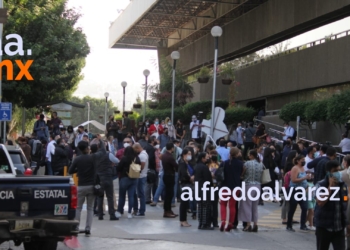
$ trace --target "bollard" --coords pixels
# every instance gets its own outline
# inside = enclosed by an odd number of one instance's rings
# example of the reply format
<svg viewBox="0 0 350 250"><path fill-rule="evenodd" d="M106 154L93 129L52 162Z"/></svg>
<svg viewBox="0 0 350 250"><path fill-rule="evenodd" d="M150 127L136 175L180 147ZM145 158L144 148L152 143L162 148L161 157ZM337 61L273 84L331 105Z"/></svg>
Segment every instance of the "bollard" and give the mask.
<svg viewBox="0 0 350 250"><path fill-rule="evenodd" d="M64 166L64 169L63 176L67 176L68 171L68 167L66 166Z"/></svg>

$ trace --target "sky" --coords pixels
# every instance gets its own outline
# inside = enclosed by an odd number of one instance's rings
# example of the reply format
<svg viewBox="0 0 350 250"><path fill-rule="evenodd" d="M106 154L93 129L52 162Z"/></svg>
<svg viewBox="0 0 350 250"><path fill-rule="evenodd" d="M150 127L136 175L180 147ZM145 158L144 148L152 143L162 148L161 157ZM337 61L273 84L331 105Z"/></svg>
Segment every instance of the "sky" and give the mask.
<svg viewBox="0 0 350 250"><path fill-rule="evenodd" d="M69 0L68 7L73 7L79 9L82 16L79 21L78 26L82 28L87 37L88 43L92 51L86 59L86 65L82 73L84 77L74 95L79 97L90 96L96 98L104 98L104 93L108 91L109 97L120 110L122 109L123 93L121 82L125 80L128 84L126 88L126 110L130 110L139 95L143 101L144 92L141 88L145 81L143 74L143 69L149 69L151 73L148 79L150 84L159 83L159 74L154 64L157 60L157 51L143 50L109 49L108 44L110 24L120 15L130 2L130 0L102 0L98 1L86 0ZM339 21L306 33L289 40L289 49L316 40L321 39L330 34L336 34L346 30L350 30L350 18L346 18Z"/></svg>

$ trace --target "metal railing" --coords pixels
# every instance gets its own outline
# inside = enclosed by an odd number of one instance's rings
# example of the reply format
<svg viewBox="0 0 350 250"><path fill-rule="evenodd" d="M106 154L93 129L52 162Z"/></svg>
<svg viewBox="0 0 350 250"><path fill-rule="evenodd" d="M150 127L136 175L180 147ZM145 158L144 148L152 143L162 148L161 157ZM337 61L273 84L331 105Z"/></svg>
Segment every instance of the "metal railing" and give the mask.
<svg viewBox="0 0 350 250"><path fill-rule="evenodd" d="M252 61L254 62L245 63L247 64L239 65L233 69L238 70L267 61L271 59L277 58L277 57L290 54L305 49L311 48L318 45L323 44L328 41L333 40L344 37L350 35L350 30L348 30L333 35L327 36L324 38L313 41L287 50L280 53L264 57L264 58L257 60Z"/></svg>

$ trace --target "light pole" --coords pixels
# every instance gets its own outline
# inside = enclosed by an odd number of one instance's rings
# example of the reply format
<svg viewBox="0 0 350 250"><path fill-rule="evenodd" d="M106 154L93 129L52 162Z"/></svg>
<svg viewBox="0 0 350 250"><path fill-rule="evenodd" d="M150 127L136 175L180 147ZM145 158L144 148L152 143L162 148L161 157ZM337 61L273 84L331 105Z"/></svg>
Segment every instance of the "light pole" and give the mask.
<svg viewBox="0 0 350 250"><path fill-rule="evenodd" d="M173 64L172 81L172 100L171 117L171 121L174 125L174 103L175 95L174 97L175 91L175 78L176 62L180 57L180 53L178 51L174 51L171 53L171 57L173 60Z"/></svg>
<svg viewBox="0 0 350 250"><path fill-rule="evenodd" d="M144 100L143 115L143 121L145 122L146 107L147 91L147 86L148 82L147 82L149 74L150 76L150 71L147 69L146 68L143 72L143 73L145 77L145 87Z"/></svg>
<svg viewBox="0 0 350 250"><path fill-rule="evenodd" d="M123 88L123 115L125 111L125 89L127 85L127 82L125 81L124 80L121 84L121 85Z"/></svg>
<svg viewBox="0 0 350 250"><path fill-rule="evenodd" d="M88 108L88 122L90 122L90 104L91 103L87 102ZM89 126L90 128L90 123L88 123L88 131L90 134Z"/></svg>
<svg viewBox="0 0 350 250"><path fill-rule="evenodd" d="M218 26L214 26L211 30L211 33L215 40L215 47L214 58L214 62L213 73L214 71L213 78L213 86L212 105L211 126L211 131L210 129L211 135L212 137L214 133L214 129L215 111L215 106L216 90L216 86L217 70L217 66L218 48L218 39L222 34L222 28Z"/></svg>
<svg viewBox="0 0 350 250"><path fill-rule="evenodd" d="M107 106L108 102L107 104L108 100L109 94L107 91L104 95L106 99L105 106L105 127L107 123Z"/></svg>

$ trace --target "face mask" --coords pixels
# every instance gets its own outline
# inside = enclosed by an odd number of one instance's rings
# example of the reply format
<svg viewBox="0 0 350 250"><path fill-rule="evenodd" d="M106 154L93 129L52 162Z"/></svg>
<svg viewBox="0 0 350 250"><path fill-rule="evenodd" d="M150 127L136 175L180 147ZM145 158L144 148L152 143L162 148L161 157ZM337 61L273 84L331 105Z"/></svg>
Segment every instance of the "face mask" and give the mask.
<svg viewBox="0 0 350 250"><path fill-rule="evenodd" d="M126 148L131 145L128 143L124 143L123 147L124 145L124 148Z"/></svg>
<svg viewBox="0 0 350 250"><path fill-rule="evenodd" d="M314 158L317 158L318 157L320 153L319 152L315 152L314 154Z"/></svg>
<svg viewBox="0 0 350 250"><path fill-rule="evenodd" d="M146 125L147 126L150 124L147 122Z"/></svg>
<svg viewBox="0 0 350 250"><path fill-rule="evenodd" d="M230 148L232 147L227 147L228 150L232 149Z"/></svg>
<svg viewBox="0 0 350 250"><path fill-rule="evenodd" d="M170 122L169 121L168 126L171 126L173 124Z"/></svg>
<svg viewBox="0 0 350 250"><path fill-rule="evenodd" d="M160 123L157 121L156 120L155 125L158 125Z"/></svg>
<svg viewBox="0 0 350 250"><path fill-rule="evenodd" d="M285 129L287 129L286 125L284 128Z"/></svg>
<svg viewBox="0 0 350 250"><path fill-rule="evenodd" d="M338 171L339 172L335 172L330 175L335 178L336 178L338 182L342 182L342 173Z"/></svg>
<svg viewBox="0 0 350 250"><path fill-rule="evenodd" d="M192 160L192 156L187 156L186 159L187 161L191 161Z"/></svg>
<svg viewBox="0 0 350 250"><path fill-rule="evenodd" d="M301 162L301 166L305 166L306 162Z"/></svg>
<svg viewBox="0 0 350 250"><path fill-rule="evenodd" d="M63 128L64 126L63 125L59 125L59 128Z"/></svg>
<svg viewBox="0 0 350 250"><path fill-rule="evenodd" d="M160 145L157 145L153 147L156 149L159 149Z"/></svg>

